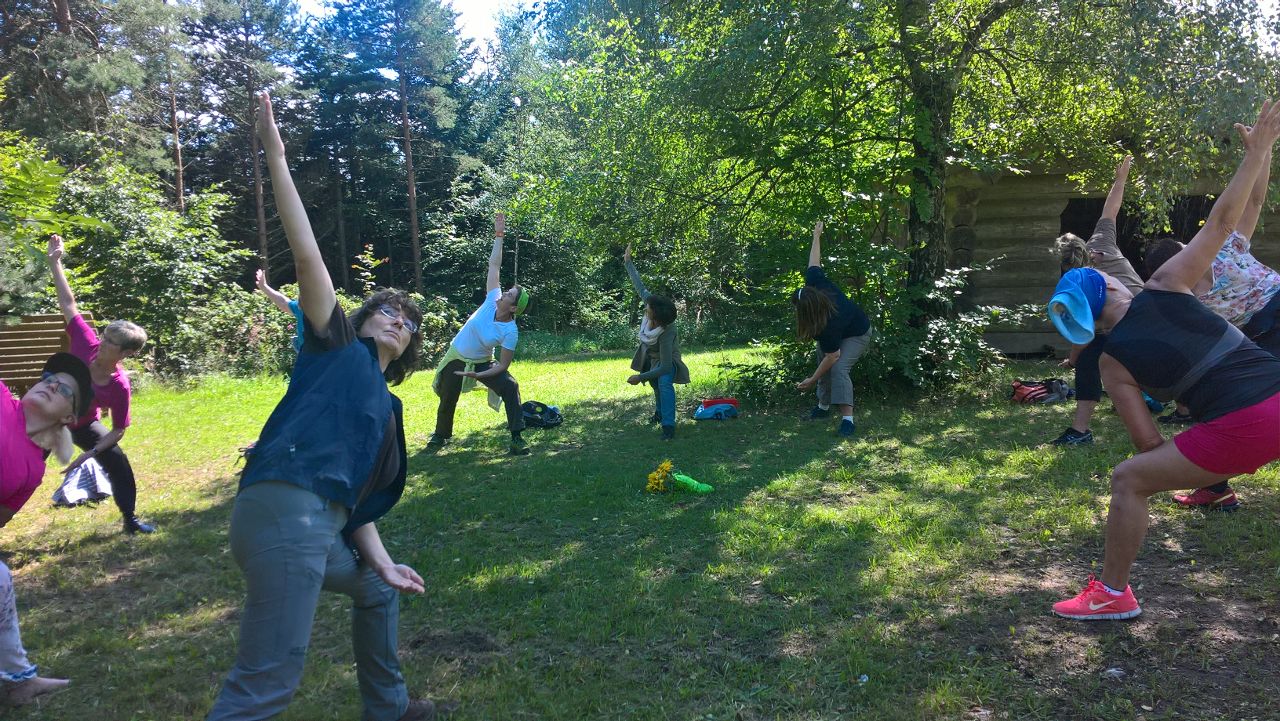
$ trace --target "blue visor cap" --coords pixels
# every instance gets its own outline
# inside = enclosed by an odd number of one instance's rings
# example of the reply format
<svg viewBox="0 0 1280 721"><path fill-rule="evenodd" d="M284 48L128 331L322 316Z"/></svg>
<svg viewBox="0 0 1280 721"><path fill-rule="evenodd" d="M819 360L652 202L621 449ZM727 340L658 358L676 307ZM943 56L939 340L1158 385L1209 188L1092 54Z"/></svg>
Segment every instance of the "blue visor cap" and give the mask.
<svg viewBox="0 0 1280 721"><path fill-rule="evenodd" d="M1105 303L1106 287L1102 275L1095 270L1087 268L1078 268L1070 271L1062 276L1047 307L1049 318L1062 336L1074 345L1085 345L1092 341L1095 333L1095 320L1100 316Z"/></svg>

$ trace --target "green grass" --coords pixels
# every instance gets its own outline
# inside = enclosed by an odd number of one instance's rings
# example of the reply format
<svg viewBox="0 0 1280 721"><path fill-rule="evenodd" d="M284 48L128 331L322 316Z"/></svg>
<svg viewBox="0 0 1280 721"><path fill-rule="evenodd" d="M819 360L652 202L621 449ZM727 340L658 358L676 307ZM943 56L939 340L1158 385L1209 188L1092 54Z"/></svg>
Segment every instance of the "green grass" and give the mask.
<svg viewBox="0 0 1280 721"><path fill-rule="evenodd" d="M426 372L402 386L410 451L409 491L380 527L392 554L427 578L427 594L403 599L401 654L411 693L461 699L460 719L1170 719L1275 718L1274 699L1280 691L1277 580L1280 571L1279 484L1273 468L1236 484L1248 507L1231 517L1184 513L1159 496L1152 504L1153 525L1133 578L1146 613L1134 622L1084 625L1051 619L1048 604L1078 589L1101 551L1107 473L1130 452L1124 430L1105 402L1095 424L1098 446L1068 450L1039 446L1066 426L1070 406L1018 407L1006 401L1008 379L1059 374L1048 364L1019 364L989 387L956 389L948 398L872 399L858 409L859 438L840 443L832 425L799 422L800 407L717 423L681 420L676 441L663 444L643 421L651 412L649 390L625 385L629 353L516 363L524 397L560 405L567 420L558 430L528 432L534 455L506 458L502 419L475 393L460 403L456 443L434 458L420 452L434 423L435 401ZM15 719L202 719L234 655L243 583L225 543L239 447L253 438L283 390L281 381L212 379L184 392L149 386L138 398L126 447L139 474L140 515L162 529L152 537L124 538L113 505L59 511L46 505L53 479L0 536L14 569L24 641L45 673L72 677L74 689L9 715ZM326 594L319 609L305 679L285 720L359 719L344 597ZM645 475L664 458L717 489L707 496L644 494ZM748 350L687 355L695 384L677 389L683 419L698 397L716 391L715 361L747 358ZM1100 677L1108 667L1127 672L1120 681Z"/></svg>

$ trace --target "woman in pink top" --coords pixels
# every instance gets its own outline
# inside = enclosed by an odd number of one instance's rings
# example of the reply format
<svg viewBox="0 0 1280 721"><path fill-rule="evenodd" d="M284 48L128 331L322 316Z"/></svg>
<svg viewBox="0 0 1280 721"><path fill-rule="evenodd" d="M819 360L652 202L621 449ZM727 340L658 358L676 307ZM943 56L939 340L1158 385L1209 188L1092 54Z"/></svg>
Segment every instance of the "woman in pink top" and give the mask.
<svg viewBox="0 0 1280 721"><path fill-rule="evenodd" d="M127 457L119 445L130 423L131 386L120 362L140 351L146 341L146 333L142 328L126 321L114 321L107 326L100 340L90 325L78 312L76 301L65 276L61 261L64 251L62 238L54 234L48 242L48 259L61 310L68 323L69 350L89 366L95 399L94 404L71 425L72 440L84 451L67 468L72 471L91 457L98 461L111 482L114 500L122 514L125 533L152 533L155 527L140 521L135 515L136 479ZM112 428L109 432L99 418L99 409L106 409L111 416Z"/></svg>
<svg viewBox="0 0 1280 721"><path fill-rule="evenodd" d="M89 369L82 361L69 353L56 353L45 362L41 381L32 386L20 400L14 397L7 386L0 380L0 526L4 526L32 495L42 480L48 453L53 450L63 464L70 459L72 448L67 426L91 406L93 397ZM66 687L68 680L38 677L36 666L30 662L21 642L12 577L7 565L0 561L0 685L9 704L22 705L40 695Z"/></svg>

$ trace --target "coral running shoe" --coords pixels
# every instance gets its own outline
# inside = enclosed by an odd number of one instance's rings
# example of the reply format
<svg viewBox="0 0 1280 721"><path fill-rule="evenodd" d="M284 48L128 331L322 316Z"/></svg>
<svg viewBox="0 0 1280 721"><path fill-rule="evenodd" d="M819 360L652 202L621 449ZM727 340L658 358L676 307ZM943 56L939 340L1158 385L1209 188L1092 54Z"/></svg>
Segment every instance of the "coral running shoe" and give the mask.
<svg viewBox="0 0 1280 721"><path fill-rule="evenodd" d="M1077 597L1055 603L1052 610L1058 616L1071 619L1090 621L1097 620L1122 620L1139 616L1141 610L1132 592L1131 587L1126 587L1122 595L1116 596L1107 591L1103 583L1090 574L1087 586Z"/></svg>
<svg viewBox="0 0 1280 721"><path fill-rule="evenodd" d="M1193 492L1184 494L1175 494L1172 500L1185 507L1193 507L1213 511L1233 512L1240 507L1240 503L1233 489L1228 486L1223 492L1219 493L1214 491L1207 487L1197 489Z"/></svg>

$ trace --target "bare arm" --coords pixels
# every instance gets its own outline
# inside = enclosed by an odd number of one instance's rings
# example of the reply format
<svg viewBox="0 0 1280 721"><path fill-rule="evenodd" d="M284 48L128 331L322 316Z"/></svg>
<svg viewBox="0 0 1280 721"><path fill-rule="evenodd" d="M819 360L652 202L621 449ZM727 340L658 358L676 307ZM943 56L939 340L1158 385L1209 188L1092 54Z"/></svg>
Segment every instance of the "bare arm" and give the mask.
<svg viewBox="0 0 1280 721"><path fill-rule="evenodd" d="M78 315L78 309L74 295L66 278L61 260L64 253L63 239L59 235L53 234L48 241L47 257L55 287L59 306L65 320L69 322Z"/></svg>
<svg viewBox="0 0 1280 721"><path fill-rule="evenodd" d="M264 91L259 97L258 129L271 179L275 201L295 263L299 288L299 303L317 336L326 337L328 333L328 321L336 304L335 291L302 203L288 169L283 143L274 119L270 98Z"/></svg>
<svg viewBox="0 0 1280 721"><path fill-rule="evenodd" d="M503 243L505 232L505 213L495 213L493 248L489 259L486 283L486 292L500 288L500 271L502 259Z"/></svg>
<svg viewBox="0 0 1280 721"><path fill-rule="evenodd" d="M1268 148L1262 168L1259 172L1237 227L1237 232L1247 238L1252 238L1265 202L1267 193L1272 155L1271 148Z"/></svg>
<svg viewBox="0 0 1280 721"><path fill-rule="evenodd" d="M1142 396L1142 391L1128 370L1118 361L1104 353L1100 361L1100 365L1103 383L1116 409L1125 425L1135 449L1140 452L1146 452L1162 445L1164 441Z"/></svg>
<svg viewBox="0 0 1280 721"><path fill-rule="evenodd" d="M255 275L256 288L265 295L279 309L284 312L291 312L289 305L289 299L281 292L267 284L264 271L258 268Z"/></svg>
<svg viewBox="0 0 1280 721"><path fill-rule="evenodd" d="M114 428L102 437L98 441L92 448L81 453L61 470L64 474L82 465L85 461L109 450L121 441L126 433L127 427Z"/></svg>
<svg viewBox="0 0 1280 721"><path fill-rule="evenodd" d="M813 237L809 256L808 267L821 266L821 252L820 241L824 226L823 222L819 220L815 224L813 232Z"/></svg>
<svg viewBox="0 0 1280 721"><path fill-rule="evenodd" d="M1280 133L1280 103L1274 104L1268 100L1263 106L1255 126L1249 127L1239 124L1235 126L1243 141L1245 154L1235 174L1222 194L1215 203L1205 223L1186 247L1167 262L1150 278L1146 288L1189 293L1196 283L1210 267L1214 258L1237 225L1265 157Z"/></svg>
<svg viewBox="0 0 1280 721"><path fill-rule="evenodd" d="M840 349L829 353L824 354L824 355L815 371L811 376L796 384L800 390L806 390L811 387L830 370L830 369L839 359L841 355Z"/></svg>
<svg viewBox="0 0 1280 721"><path fill-rule="evenodd" d="M406 565L394 563L387 552L374 523L368 523L356 529L351 536L362 558L389 586L403 593L423 593L425 589L423 580L413 569Z"/></svg>
<svg viewBox="0 0 1280 721"><path fill-rule="evenodd" d="M1105 201L1101 217L1115 221L1122 204L1128 175L1132 164L1132 155L1127 155L1118 166L1115 173L1115 179Z"/></svg>
<svg viewBox="0 0 1280 721"><path fill-rule="evenodd" d="M483 372L475 372L471 373L472 377L479 379L484 379L500 375L507 371L514 359L514 351L504 348L500 348L499 361ZM466 374L460 371L459 374Z"/></svg>

